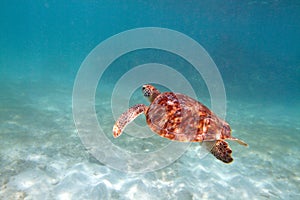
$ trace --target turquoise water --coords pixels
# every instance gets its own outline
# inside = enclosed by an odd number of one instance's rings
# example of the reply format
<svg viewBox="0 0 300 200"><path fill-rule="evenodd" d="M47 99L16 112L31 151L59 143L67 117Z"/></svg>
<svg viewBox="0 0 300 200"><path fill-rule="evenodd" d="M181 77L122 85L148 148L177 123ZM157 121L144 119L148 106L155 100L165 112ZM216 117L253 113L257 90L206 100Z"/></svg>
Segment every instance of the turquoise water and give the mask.
<svg viewBox="0 0 300 200"><path fill-rule="evenodd" d="M300 137L300 23L300 5L298 1L263 1L225 2L215 1L178 1L130 1L125 3L121 1L108 2L104 1L31 1L23 2L1 1L0 6L0 153L0 199L262 199L300 199L300 148L298 144ZM230 123L234 136L247 142L250 146L246 148L233 142L229 142L233 152L234 162L228 165L221 163L211 155L203 156L202 146L193 143L173 162L157 170L143 173L125 172L111 167L107 163L97 160L91 151L83 144L81 135L74 122L72 100L74 83L79 69L84 60L95 47L109 37L124 31L142 27L162 27L178 31L192 38L204 47L216 64L223 80L226 91L226 120ZM159 63L167 65L180 72L190 83L198 100L211 107L210 95L205 82L185 60L173 54L155 49L143 49L120 56L106 69L98 84L95 101L96 114L106 138L114 145L132 152L152 152L168 144L166 139L157 137L149 131L144 138L137 137L146 128L143 116L135 121L141 128L128 126L128 131L115 140L110 133L115 120L112 109L118 114L129 108L122 100L128 100L130 106L139 103L149 104L143 97L138 87L133 90L130 96L121 92L111 93L124 74L136 66L148 63ZM181 82L171 75L166 73L166 78L172 83L160 88L164 91L181 86ZM95 147L97 151L104 152L108 150L100 145ZM136 81L132 79L123 84L125 88ZM112 108L112 96L118 106ZM147 73L135 78L147 78ZM172 155L166 148L163 153Z"/></svg>

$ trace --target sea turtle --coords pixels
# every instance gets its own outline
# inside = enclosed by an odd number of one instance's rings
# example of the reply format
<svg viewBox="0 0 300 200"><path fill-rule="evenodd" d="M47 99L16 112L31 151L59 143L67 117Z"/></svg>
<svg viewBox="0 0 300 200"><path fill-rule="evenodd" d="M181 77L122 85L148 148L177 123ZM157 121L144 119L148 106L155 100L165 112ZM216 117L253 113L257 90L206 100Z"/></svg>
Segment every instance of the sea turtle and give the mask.
<svg viewBox="0 0 300 200"><path fill-rule="evenodd" d="M229 124L222 120L201 103L188 96L178 93L168 92L160 93L154 86L147 84L142 86L143 95L148 98L151 103L149 107L143 104L139 104L135 105L122 114L116 122L113 128L113 136L116 137L120 136L126 125L128 124L141 114L144 113L146 117L147 124L154 132L163 137L172 140L184 142L205 142L207 148L215 157L225 163L229 163L233 161L231 155L232 151L225 140L232 140L237 142L242 145L247 146L245 142L231 136L231 130Z"/></svg>

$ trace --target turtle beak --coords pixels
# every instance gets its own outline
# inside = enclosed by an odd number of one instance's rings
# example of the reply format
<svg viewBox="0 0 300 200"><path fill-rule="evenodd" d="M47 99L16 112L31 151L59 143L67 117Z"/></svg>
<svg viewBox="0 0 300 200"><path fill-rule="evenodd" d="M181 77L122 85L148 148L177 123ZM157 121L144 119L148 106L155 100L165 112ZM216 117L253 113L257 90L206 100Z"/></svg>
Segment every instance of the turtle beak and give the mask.
<svg viewBox="0 0 300 200"><path fill-rule="evenodd" d="M145 97L149 97L151 92L150 91L146 86L147 85L143 85L142 90L143 94Z"/></svg>
<svg viewBox="0 0 300 200"><path fill-rule="evenodd" d="M146 88L143 92L143 95L146 97L150 97L150 91L147 89Z"/></svg>

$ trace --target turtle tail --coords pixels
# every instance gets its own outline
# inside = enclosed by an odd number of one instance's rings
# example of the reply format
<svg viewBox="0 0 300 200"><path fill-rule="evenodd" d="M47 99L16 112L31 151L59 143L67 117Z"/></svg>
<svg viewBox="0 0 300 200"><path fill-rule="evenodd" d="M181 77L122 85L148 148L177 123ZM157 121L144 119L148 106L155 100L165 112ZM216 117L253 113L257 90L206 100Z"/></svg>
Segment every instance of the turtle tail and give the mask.
<svg viewBox="0 0 300 200"><path fill-rule="evenodd" d="M230 136L232 137L227 138L227 140L230 140L238 142L239 144L244 146L248 146L248 144L241 140L237 138Z"/></svg>
<svg viewBox="0 0 300 200"><path fill-rule="evenodd" d="M211 153L218 159L225 163L231 163L233 160L232 156L231 158L232 151L227 142L226 142L222 140L217 140L213 146L210 150Z"/></svg>

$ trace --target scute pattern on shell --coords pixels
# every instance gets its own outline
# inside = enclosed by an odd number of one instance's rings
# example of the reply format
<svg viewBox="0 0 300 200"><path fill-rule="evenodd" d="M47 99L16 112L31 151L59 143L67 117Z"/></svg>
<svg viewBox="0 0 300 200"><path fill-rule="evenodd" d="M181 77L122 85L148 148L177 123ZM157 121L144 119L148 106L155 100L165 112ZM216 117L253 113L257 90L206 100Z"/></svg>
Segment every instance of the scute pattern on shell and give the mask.
<svg viewBox="0 0 300 200"><path fill-rule="evenodd" d="M170 92L161 93L152 85L147 84L142 86L142 91L144 95L151 103L148 108L145 104L138 104L130 108L122 114L116 122L113 128L113 134L115 138L121 135L125 126L135 119L139 115L143 113L145 114L147 123L152 130L154 132L165 138L183 142L199 142L204 144L205 148L209 151L218 159L228 164L234 160L231 156L232 151L225 139L235 141L242 145L247 146L247 143L237 138L231 136L231 130L229 124L223 120L219 118L205 106L192 98L182 94Z"/></svg>
<svg viewBox="0 0 300 200"><path fill-rule="evenodd" d="M163 137L165 137L170 139L174 139L175 137L175 133L178 132L178 128L180 125L182 121L181 108L179 101L175 94L171 92L166 92L168 93L163 93L163 95L159 95L154 101L149 108L146 114L146 118L147 122L151 129L158 133Z"/></svg>
<svg viewBox="0 0 300 200"><path fill-rule="evenodd" d="M172 140L183 141L199 142L206 141L213 141L221 138L221 134L224 126L227 126L227 123L221 120L205 106L199 102L185 95L170 92L166 92L159 95L151 104L148 109L146 113L146 119L148 124L153 131L157 133L161 136Z"/></svg>

